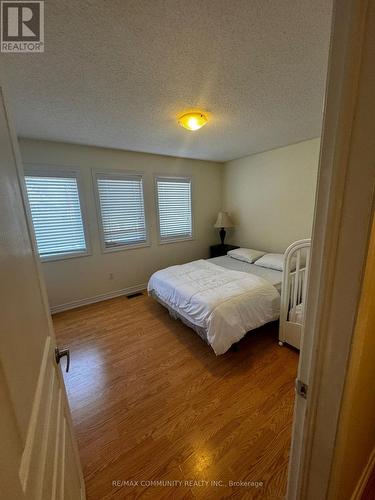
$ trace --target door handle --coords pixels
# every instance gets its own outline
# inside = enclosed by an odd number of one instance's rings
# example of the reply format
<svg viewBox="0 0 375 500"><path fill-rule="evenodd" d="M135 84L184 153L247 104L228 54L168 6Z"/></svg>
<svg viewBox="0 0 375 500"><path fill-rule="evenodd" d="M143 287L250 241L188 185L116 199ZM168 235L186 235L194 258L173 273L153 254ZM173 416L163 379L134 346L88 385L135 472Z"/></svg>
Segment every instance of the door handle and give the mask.
<svg viewBox="0 0 375 500"><path fill-rule="evenodd" d="M55 355L56 363L59 364L62 357L66 356L67 360L66 368L66 372L69 372L70 362L70 352L68 348L61 349L61 351L57 346L55 349Z"/></svg>

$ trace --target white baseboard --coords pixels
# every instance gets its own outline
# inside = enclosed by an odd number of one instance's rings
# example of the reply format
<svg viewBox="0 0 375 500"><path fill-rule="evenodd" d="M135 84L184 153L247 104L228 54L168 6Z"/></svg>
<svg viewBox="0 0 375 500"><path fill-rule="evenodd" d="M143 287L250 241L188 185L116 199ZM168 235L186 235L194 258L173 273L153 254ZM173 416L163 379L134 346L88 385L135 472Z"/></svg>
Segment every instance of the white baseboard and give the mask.
<svg viewBox="0 0 375 500"><path fill-rule="evenodd" d="M77 300L59 305L53 306L51 308L51 314L53 314L87 305L110 299L118 297L124 295L129 295L133 293L139 292L147 288L147 284L141 284L115 291L102 294L88 298L82 299Z"/></svg>

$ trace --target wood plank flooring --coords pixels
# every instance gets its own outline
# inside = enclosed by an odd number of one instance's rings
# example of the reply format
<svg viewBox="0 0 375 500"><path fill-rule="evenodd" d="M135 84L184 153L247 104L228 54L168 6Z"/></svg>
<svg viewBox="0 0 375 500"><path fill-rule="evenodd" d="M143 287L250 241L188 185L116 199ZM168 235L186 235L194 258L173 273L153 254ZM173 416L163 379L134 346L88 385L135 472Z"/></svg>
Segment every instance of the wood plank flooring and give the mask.
<svg viewBox="0 0 375 500"><path fill-rule="evenodd" d="M144 295L130 300L123 297L54 315L53 319L58 343L71 348L71 371L64 374L85 477L88 500L103 500L129 498L212 499L230 498L281 499L285 495L294 395L293 388L298 359L297 352L287 347L279 347L277 343L277 323L269 324L247 335L238 345L238 350L216 357L211 349L195 333L180 322L170 318L167 311L152 299ZM229 481L257 482L263 485L231 486ZM152 485L149 481L171 481L170 485Z"/></svg>

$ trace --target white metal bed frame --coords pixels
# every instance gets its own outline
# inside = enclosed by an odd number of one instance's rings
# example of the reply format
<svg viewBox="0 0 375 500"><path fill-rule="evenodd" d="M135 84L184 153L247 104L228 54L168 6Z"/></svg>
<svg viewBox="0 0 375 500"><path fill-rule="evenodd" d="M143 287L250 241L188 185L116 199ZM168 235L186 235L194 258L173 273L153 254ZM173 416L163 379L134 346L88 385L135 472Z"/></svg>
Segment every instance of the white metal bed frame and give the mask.
<svg viewBox="0 0 375 500"><path fill-rule="evenodd" d="M281 302L279 332L279 345L281 346L287 343L299 349L301 341L301 335L304 318L305 301L306 297L311 239L304 239L295 242L288 247L284 255L284 268L282 282Z"/></svg>

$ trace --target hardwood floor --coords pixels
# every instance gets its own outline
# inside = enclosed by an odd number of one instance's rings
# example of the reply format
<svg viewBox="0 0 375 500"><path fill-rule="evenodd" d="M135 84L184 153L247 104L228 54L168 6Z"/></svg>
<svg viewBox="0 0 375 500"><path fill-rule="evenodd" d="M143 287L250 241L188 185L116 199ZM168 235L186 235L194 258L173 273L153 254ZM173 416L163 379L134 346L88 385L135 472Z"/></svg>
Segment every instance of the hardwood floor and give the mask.
<svg viewBox="0 0 375 500"><path fill-rule="evenodd" d="M290 348L277 346L277 324L269 324L247 335L238 345L238 350L216 357L213 352L193 331L169 317L168 312L151 298L144 295L130 300L123 297L58 314L53 317L58 343L71 348L71 372L64 374L83 466L88 500L103 500L127 498L221 498L282 499L285 493L294 396L294 382L299 354ZM148 481L183 481L181 486L149 485ZM263 482L257 486L230 486L229 481ZM222 485L188 483L184 481L222 481ZM128 481L128 486L113 481Z"/></svg>

